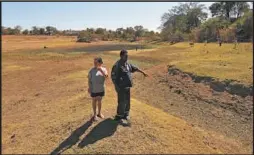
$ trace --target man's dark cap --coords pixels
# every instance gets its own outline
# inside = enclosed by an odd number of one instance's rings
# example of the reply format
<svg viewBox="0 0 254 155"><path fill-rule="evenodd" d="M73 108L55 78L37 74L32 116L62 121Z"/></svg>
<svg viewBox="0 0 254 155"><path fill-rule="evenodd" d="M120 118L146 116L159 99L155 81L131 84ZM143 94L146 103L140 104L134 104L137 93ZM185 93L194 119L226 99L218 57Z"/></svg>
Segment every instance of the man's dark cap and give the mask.
<svg viewBox="0 0 254 155"><path fill-rule="evenodd" d="M123 54L128 53L126 49L125 51L124 49L120 51L120 56L125 55Z"/></svg>

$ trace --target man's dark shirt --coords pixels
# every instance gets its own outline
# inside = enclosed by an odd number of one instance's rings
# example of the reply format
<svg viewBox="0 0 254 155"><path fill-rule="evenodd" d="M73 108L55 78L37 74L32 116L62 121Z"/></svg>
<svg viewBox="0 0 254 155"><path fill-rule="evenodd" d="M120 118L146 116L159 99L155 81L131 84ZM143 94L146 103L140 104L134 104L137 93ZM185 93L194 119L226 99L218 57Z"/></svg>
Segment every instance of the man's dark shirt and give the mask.
<svg viewBox="0 0 254 155"><path fill-rule="evenodd" d="M131 64L130 64L127 62L124 64L121 63L119 59L114 65L111 72L111 77L114 84L119 88L128 88L132 87L132 80L131 73L137 72L138 68Z"/></svg>

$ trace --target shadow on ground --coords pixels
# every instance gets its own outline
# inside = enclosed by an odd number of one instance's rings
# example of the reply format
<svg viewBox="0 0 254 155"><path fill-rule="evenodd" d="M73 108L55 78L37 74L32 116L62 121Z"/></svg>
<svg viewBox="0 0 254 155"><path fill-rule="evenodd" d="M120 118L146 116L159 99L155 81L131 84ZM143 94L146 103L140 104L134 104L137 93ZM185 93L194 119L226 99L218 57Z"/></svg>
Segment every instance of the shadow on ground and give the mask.
<svg viewBox="0 0 254 155"><path fill-rule="evenodd" d="M70 148L78 142L80 137L84 134L87 129L91 126L92 122L90 119L89 121L88 121L80 127L77 129L65 140L54 150L50 153L53 155L59 154Z"/></svg>
<svg viewBox="0 0 254 155"><path fill-rule="evenodd" d="M223 81L219 81L219 80L212 77L206 76L201 76L195 75L192 73L182 71L174 66L175 65L171 65L169 66L168 67L168 73L171 75L181 75L182 77L186 77L190 76L195 83L203 83L210 86L211 89L218 92L223 92L225 91L232 95L237 95L242 97L253 96L253 85L251 86L245 86L244 84L236 83L233 82L238 82L238 81L230 79L227 79Z"/></svg>
<svg viewBox="0 0 254 155"><path fill-rule="evenodd" d="M107 119L101 122L96 126L92 129L92 130L78 145L79 148L82 148L90 144L92 144L104 138L112 136L115 132L119 123L110 118Z"/></svg>
<svg viewBox="0 0 254 155"><path fill-rule="evenodd" d="M104 138L112 136L116 131L117 127L119 124L126 127L131 125L119 122L114 121L112 118L109 118L104 120L95 126L91 131L78 145L78 147L82 148L90 144L92 144ZM77 129L65 140L55 149L50 153L53 155L60 154L64 152L66 150L70 148L77 143L80 139L80 138L85 132L92 124L92 121L90 120L83 125Z"/></svg>

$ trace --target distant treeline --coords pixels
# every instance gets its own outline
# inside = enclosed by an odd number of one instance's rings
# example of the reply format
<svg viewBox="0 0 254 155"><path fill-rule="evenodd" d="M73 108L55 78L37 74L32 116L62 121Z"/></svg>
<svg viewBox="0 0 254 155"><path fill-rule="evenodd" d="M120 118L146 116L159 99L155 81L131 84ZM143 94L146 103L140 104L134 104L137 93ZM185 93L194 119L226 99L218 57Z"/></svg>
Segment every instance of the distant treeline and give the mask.
<svg viewBox="0 0 254 155"><path fill-rule="evenodd" d="M197 2L190 2L186 3L179 3L179 5L175 6L162 16L161 19L162 25L158 28L162 31L160 33L149 30L140 25L134 27L118 28L115 30L108 30L104 28L89 28L82 30L65 30L61 31L52 26L40 27L34 26L29 31L28 29L22 30L22 26L16 26L13 28L2 26L1 34L6 35L53 35L76 36L78 40L85 41L106 40L122 40L135 41L142 39L149 41L163 41L178 42L182 41L203 42L216 42L214 41L231 42L240 41L247 42L252 41L253 29L253 11L247 2L215 2L208 8L213 17L207 19L207 15L205 6Z"/></svg>
<svg viewBox="0 0 254 155"><path fill-rule="evenodd" d="M151 40L160 40L160 35L158 32L150 31L142 26L141 25L139 26L123 28L118 28L115 30L108 30L104 28L98 28L96 29L92 28L88 28L84 30L65 30L61 31L56 28L51 26L47 26L46 28L33 26L31 30L26 29L24 30L23 31L21 26L16 26L13 28L2 27L2 34L5 35L56 35L73 36L77 36L79 40L81 38L89 40L105 40L103 41L112 40L124 40L135 41L144 38Z"/></svg>

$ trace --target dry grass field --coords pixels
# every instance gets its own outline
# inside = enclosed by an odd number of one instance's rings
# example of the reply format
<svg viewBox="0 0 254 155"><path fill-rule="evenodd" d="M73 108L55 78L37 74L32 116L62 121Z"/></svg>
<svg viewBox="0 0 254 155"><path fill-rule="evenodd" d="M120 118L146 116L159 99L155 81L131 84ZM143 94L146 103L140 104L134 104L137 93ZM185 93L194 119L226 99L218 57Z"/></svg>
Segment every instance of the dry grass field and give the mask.
<svg viewBox="0 0 254 155"><path fill-rule="evenodd" d="M213 153L252 154L253 96L253 82L252 71L253 45L249 43L240 43L235 50L233 44L224 44L220 47L216 43L200 44L190 47L188 43L180 43L172 45L166 44L147 44L144 49L136 51L135 43L113 42L76 43L74 37L2 36L2 154L32 153L37 154L60 154L110 153L195 153ZM132 125L128 126L116 123L112 119L116 111L117 99L110 77L106 82L106 95L103 101L103 111L106 118L93 123L89 121L92 113L90 96L87 92L87 74L93 65L93 57L101 56L107 69L110 73L112 65L119 59L119 51L123 48L128 49L130 62L145 70L150 75L147 79L138 73L134 74L134 87L132 88L131 111ZM224 81L231 81L225 86ZM174 65L173 69L167 65Z"/></svg>

